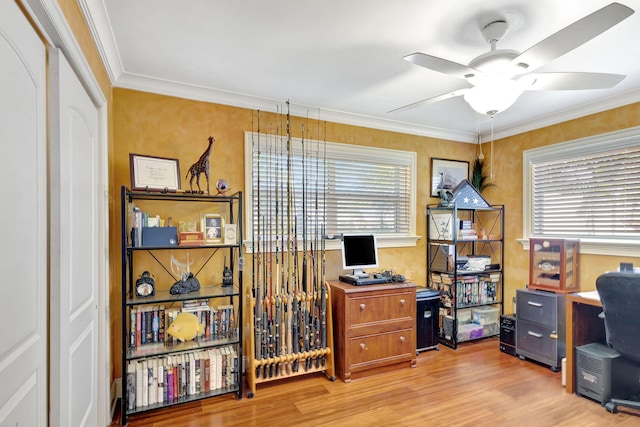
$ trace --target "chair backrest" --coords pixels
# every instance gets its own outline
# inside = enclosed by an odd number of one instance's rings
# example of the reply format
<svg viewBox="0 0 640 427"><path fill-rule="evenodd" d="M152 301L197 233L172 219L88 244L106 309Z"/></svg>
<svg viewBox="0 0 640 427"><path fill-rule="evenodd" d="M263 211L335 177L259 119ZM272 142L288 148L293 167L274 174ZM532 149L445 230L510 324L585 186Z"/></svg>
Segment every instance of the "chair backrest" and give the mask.
<svg viewBox="0 0 640 427"><path fill-rule="evenodd" d="M606 273L597 278L596 285L603 307L608 344L624 357L640 364L640 274L634 273Z"/></svg>

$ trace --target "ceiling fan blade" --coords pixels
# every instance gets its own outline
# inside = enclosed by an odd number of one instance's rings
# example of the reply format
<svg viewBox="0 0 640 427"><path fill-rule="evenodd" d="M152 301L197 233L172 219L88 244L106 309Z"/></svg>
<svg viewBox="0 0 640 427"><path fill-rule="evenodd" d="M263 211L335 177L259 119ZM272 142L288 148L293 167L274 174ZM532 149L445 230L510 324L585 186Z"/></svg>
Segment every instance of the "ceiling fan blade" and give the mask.
<svg viewBox="0 0 640 427"><path fill-rule="evenodd" d="M512 65L523 64L529 65L523 70L530 71L538 68L589 41L622 21L634 13L633 9L618 3L612 3L562 29L533 46L512 60Z"/></svg>
<svg viewBox="0 0 640 427"><path fill-rule="evenodd" d="M414 64L442 73L463 79L469 74L475 75L479 71L464 65L441 58L417 52L403 57L403 59Z"/></svg>
<svg viewBox="0 0 640 427"><path fill-rule="evenodd" d="M449 93L425 99L394 109L387 112L389 114L407 110L415 108L422 105L425 105L434 103L458 96L464 95L470 88L464 88Z"/></svg>
<svg viewBox="0 0 640 427"><path fill-rule="evenodd" d="M623 80L627 76L618 74L579 72L561 72L557 73L531 73L522 77L517 81L526 84L525 90L535 90L539 91L554 90L579 90L604 89L613 87Z"/></svg>

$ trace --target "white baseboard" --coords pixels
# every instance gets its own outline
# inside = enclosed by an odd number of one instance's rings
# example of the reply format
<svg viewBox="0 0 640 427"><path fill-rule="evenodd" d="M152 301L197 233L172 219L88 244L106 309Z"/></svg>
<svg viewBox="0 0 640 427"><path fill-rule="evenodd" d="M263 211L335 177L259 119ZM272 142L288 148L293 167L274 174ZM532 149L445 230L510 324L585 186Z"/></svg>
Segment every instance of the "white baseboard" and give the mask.
<svg viewBox="0 0 640 427"><path fill-rule="evenodd" d="M111 419L113 419L118 399L122 398L121 393L121 378L115 378L111 386L110 395L111 393Z"/></svg>

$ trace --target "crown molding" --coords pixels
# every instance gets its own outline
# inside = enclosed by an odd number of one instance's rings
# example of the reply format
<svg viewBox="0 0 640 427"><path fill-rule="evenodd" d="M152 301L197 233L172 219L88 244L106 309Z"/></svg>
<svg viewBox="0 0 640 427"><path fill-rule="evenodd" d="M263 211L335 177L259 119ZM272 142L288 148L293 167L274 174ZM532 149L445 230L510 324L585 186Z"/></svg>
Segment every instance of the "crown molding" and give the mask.
<svg viewBox="0 0 640 427"><path fill-rule="evenodd" d="M119 53L103 1L78 0L80 7L92 37L110 80L112 86L115 86L117 81L124 71Z"/></svg>
<svg viewBox="0 0 640 427"><path fill-rule="evenodd" d="M621 94L601 99L600 100L582 105L576 108L566 109L513 126L507 127L503 127L497 130L494 129L493 136L494 140L500 139L565 122L612 109L635 103L640 102L640 91L636 90L631 90ZM490 133L482 133L483 141L490 137Z"/></svg>
<svg viewBox="0 0 640 427"><path fill-rule="evenodd" d="M123 72L119 77L115 85L117 87L154 93L206 102L216 103L255 110L276 111L276 106L282 106L285 101L256 97L244 94L218 90L200 86L165 80ZM474 134L425 126L355 114L335 110L319 108L319 115L320 119L332 122L409 134L469 143L476 143L478 137ZM318 110L318 106L312 106L290 103L290 113L296 116L306 117L309 111Z"/></svg>
<svg viewBox="0 0 640 427"><path fill-rule="evenodd" d="M216 103L254 110L274 111L284 104L284 100L267 99L240 93L231 92L128 73L124 70L103 0L78 0L113 87L118 87L207 102ZM426 126L399 121L354 114L341 111L290 103L290 113L296 116L306 117L309 111L318 111L319 119L337 123L460 142L477 144L477 133L472 133ZM502 127L493 130L493 140L500 139L564 122L633 103L640 102L640 91L632 90L625 93L554 113L512 126ZM490 136L489 131L481 133L484 141Z"/></svg>

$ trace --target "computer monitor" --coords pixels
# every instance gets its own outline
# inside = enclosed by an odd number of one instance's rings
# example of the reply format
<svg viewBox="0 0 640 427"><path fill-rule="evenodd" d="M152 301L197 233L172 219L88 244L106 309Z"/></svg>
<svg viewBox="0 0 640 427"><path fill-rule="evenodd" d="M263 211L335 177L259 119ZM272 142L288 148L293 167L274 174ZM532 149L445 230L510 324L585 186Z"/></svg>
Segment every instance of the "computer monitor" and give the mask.
<svg viewBox="0 0 640 427"><path fill-rule="evenodd" d="M343 235L342 244L342 252L343 270L353 269L353 275L360 277L365 277L369 276L363 270L367 268L378 268L377 246L375 234L361 234L359 235Z"/></svg>

